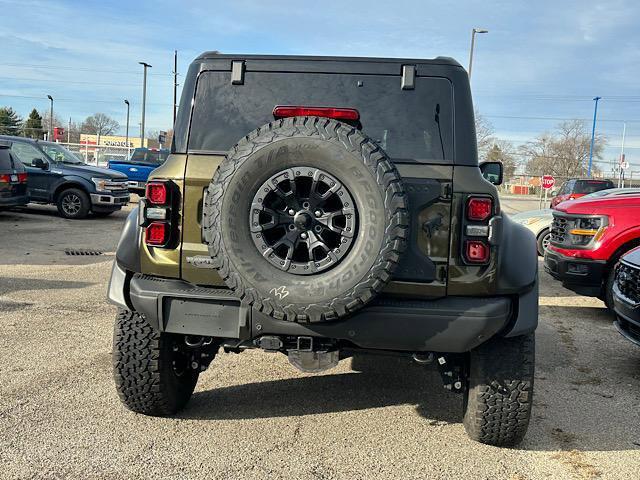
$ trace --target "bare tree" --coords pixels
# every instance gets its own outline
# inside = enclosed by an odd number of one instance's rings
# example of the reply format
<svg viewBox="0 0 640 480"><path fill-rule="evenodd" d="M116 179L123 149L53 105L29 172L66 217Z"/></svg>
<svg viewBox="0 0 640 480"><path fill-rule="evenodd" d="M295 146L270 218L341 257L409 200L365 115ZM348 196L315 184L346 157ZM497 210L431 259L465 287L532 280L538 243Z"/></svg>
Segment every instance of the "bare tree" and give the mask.
<svg viewBox="0 0 640 480"><path fill-rule="evenodd" d="M475 110L474 114L475 120L475 125L477 142L478 154L480 160L486 160L487 154L489 150L495 141L495 138L493 137L494 131L493 127L488 120L480 114L478 110Z"/></svg>
<svg viewBox="0 0 640 480"><path fill-rule="evenodd" d="M107 115L102 113L97 113L86 118L82 125L82 132L85 133L101 136L114 134L119 127L119 123Z"/></svg>
<svg viewBox="0 0 640 480"><path fill-rule="evenodd" d="M528 173L536 175L549 174L561 177L570 177L583 176L587 173L591 136L584 122L580 120L572 120L560 123L554 132L546 132L540 135L536 139L521 146L520 151L527 159L527 167ZM607 139L601 135L596 135L594 143L593 159L602 159L602 155ZM600 170L593 165L592 171L596 172Z"/></svg>
<svg viewBox="0 0 640 480"><path fill-rule="evenodd" d="M498 139L494 138L491 145L488 149L485 159L487 161L498 161L503 164L504 176L506 180L510 179L514 176L518 166L518 162L514 153L514 148L512 143L506 140Z"/></svg>

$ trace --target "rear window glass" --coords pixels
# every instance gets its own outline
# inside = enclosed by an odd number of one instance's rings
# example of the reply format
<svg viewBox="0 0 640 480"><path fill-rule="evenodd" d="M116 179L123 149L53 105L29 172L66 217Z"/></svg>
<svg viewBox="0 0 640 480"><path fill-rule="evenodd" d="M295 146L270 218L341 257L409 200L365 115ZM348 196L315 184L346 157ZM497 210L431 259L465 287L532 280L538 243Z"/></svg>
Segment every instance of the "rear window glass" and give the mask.
<svg viewBox="0 0 640 480"><path fill-rule="evenodd" d="M0 148L0 171L4 172L13 170L16 162L13 159L10 154L10 150L6 148Z"/></svg>
<svg viewBox="0 0 640 480"><path fill-rule="evenodd" d="M198 80L189 140L189 151L204 151L225 152L250 131L273 120L273 108L277 105L321 106L354 108L359 111L362 130L372 138L395 160L439 162L453 158L453 133L452 88L448 79L432 77L417 77L414 90L401 90L401 77L393 76L298 73L246 72L244 85L231 85L230 72L204 72Z"/></svg>
<svg viewBox="0 0 640 480"><path fill-rule="evenodd" d="M132 155L127 161L133 162L151 165L159 165L163 163L168 158L169 152L167 151L138 150L137 150L135 150Z"/></svg>
<svg viewBox="0 0 640 480"><path fill-rule="evenodd" d="M573 193L588 194L613 187L613 183L610 181L583 180L582 180L577 180Z"/></svg>

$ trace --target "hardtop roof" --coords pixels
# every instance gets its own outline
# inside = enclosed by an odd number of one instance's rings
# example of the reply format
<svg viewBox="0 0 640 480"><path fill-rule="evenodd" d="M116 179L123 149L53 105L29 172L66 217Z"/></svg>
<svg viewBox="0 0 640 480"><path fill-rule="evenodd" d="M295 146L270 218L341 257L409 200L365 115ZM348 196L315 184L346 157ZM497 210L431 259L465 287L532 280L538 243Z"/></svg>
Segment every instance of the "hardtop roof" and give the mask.
<svg viewBox="0 0 640 480"><path fill-rule="evenodd" d="M214 51L207 51L198 56L194 61L224 59L278 61L330 62L353 62L376 63L411 64L420 64L445 65L457 67L461 67L460 63L451 57L439 56L435 58L429 59L395 58L371 57L322 56L300 55L273 55L251 54L225 54Z"/></svg>

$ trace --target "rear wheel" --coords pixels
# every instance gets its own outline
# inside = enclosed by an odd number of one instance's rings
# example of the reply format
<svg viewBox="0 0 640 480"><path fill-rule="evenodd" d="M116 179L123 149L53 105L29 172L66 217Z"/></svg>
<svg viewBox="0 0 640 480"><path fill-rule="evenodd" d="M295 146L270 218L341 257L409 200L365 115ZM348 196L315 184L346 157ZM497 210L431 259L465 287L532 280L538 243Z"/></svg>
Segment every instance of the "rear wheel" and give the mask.
<svg viewBox="0 0 640 480"><path fill-rule="evenodd" d="M191 369L189 363L189 358L181 353L179 344L185 340L181 336L158 332L138 313L130 311L120 311L117 316L114 329L113 358L114 378L118 395L125 406L135 412L153 416L165 416L174 414L183 408L191 397L199 375L198 371Z"/></svg>
<svg viewBox="0 0 640 480"><path fill-rule="evenodd" d="M59 212L62 217L70 219L81 219L87 217L91 205L89 197L84 191L76 188L69 188L60 193L57 200L57 207Z"/></svg>
<svg viewBox="0 0 640 480"><path fill-rule="evenodd" d="M535 335L531 334L510 338L495 337L471 351L469 361L469 381L463 423L469 437L479 442L496 446L514 446L521 442L527 430L530 418L533 394L535 351Z"/></svg>

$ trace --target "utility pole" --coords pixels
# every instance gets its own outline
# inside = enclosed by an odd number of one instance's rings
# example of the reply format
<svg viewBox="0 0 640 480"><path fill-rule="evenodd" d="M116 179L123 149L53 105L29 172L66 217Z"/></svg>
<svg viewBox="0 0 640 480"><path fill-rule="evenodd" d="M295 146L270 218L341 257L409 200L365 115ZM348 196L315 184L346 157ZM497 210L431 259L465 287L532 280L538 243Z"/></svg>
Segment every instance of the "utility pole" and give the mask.
<svg viewBox="0 0 640 480"><path fill-rule="evenodd" d="M471 43L469 60L468 75L470 81L471 79L472 69L475 44L475 35L478 34L488 33L488 29L477 28L473 28L472 30Z"/></svg>
<svg viewBox="0 0 640 480"><path fill-rule="evenodd" d="M619 187L624 185L621 185L622 181L622 165L625 160L624 148L625 144L626 130L626 122L623 122L623 131L622 136L621 151L619 165L619 169L620 173L619 178Z"/></svg>
<svg viewBox="0 0 640 480"><path fill-rule="evenodd" d="M591 177L592 163L594 145L597 114L598 103L601 97L597 96L593 98L595 102L593 122L591 139L589 157L588 171L587 175L589 178Z"/></svg>
<svg viewBox="0 0 640 480"><path fill-rule="evenodd" d="M144 70L143 77L143 95L142 104L141 127L141 147L145 147L144 139L145 133L145 120L146 98L147 71L148 68L152 68L152 66L147 63L143 62L139 62L139 64L143 65Z"/></svg>
<svg viewBox="0 0 640 480"><path fill-rule="evenodd" d="M177 77L178 74L177 69L177 50L174 50L174 69L173 73L174 77L173 94L173 124L175 125L176 118L177 112L177 86L178 88Z"/></svg>
<svg viewBox="0 0 640 480"><path fill-rule="evenodd" d="M69 119L67 133L67 143L69 144L71 143L70 140L71 121L71 116Z"/></svg>
<svg viewBox="0 0 640 480"><path fill-rule="evenodd" d="M126 122L126 138L125 143L127 150L127 157L129 153L129 122L130 104L129 102L126 98L124 101L127 107Z"/></svg>
<svg viewBox="0 0 640 480"><path fill-rule="evenodd" d="M51 141L51 136L53 132L53 98L51 95L47 95L47 96L50 101L50 110L49 127L47 137L47 141Z"/></svg>

